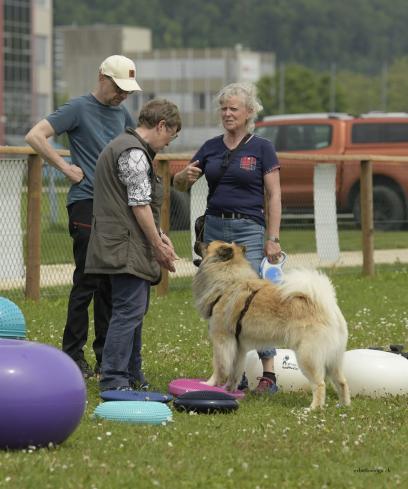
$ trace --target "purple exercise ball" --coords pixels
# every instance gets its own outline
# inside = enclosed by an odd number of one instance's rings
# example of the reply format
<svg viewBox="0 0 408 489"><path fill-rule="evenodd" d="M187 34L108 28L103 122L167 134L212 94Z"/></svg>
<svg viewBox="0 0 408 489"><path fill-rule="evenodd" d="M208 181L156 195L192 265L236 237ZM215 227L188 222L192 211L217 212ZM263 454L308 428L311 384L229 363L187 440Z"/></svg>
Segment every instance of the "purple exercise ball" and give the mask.
<svg viewBox="0 0 408 489"><path fill-rule="evenodd" d="M40 343L17 340L0 339L0 448L16 449L31 446L44 446L62 443L76 428L80 422L85 409L86 399L86 387L81 372L73 360L66 354L54 347Z"/></svg>

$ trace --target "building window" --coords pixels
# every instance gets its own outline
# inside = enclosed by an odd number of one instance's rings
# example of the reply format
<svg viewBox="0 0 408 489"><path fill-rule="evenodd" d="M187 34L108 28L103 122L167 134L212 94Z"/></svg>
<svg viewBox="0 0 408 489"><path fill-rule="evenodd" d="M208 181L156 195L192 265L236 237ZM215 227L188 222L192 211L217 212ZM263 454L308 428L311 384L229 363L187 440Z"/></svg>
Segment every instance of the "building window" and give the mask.
<svg viewBox="0 0 408 489"><path fill-rule="evenodd" d="M45 36L37 35L34 39L34 61L37 66L43 66L43 67L48 65L48 38Z"/></svg>
<svg viewBox="0 0 408 489"><path fill-rule="evenodd" d="M47 8L47 10L50 6L50 0L34 0L35 5L42 8Z"/></svg>
<svg viewBox="0 0 408 489"><path fill-rule="evenodd" d="M201 93L194 93L193 96L193 106L195 111L204 111L206 108L206 97L204 92L199 92Z"/></svg>
<svg viewBox="0 0 408 489"><path fill-rule="evenodd" d="M129 102L129 107L131 111L136 112L136 113L140 111L143 105L149 101L155 98L155 94L151 92L136 92L126 100Z"/></svg>

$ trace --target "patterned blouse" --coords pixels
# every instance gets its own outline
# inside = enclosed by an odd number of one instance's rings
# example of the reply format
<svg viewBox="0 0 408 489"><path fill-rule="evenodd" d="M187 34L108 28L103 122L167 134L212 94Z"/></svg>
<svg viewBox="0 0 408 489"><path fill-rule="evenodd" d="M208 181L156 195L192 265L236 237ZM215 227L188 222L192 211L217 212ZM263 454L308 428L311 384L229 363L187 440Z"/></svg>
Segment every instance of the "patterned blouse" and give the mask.
<svg viewBox="0 0 408 489"><path fill-rule="evenodd" d="M133 148L125 151L120 155L118 162L118 175L121 182L127 187L128 201L128 206L133 206L148 205L151 201L151 184L149 176L151 170L146 155L142 150Z"/></svg>

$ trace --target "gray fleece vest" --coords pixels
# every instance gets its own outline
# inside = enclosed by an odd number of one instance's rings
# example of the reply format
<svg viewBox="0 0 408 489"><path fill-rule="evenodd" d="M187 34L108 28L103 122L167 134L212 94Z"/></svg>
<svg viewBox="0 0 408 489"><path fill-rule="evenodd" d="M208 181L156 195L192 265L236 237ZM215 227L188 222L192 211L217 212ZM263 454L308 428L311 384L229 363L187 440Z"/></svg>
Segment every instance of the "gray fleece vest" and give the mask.
<svg viewBox="0 0 408 489"><path fill-rule="evenodd" d="M160 225L160 213L163 197L163 189L160 177L155 174L152 164L153 157L131 129L119 136L106 146L100 155L96 165L93 210L92 230L88 247L85 272L90 273L114 274L129 273L156 284L160 279L160 267L154 256L153 250L145 235L128 205L127 190L126 186L121 183L118 176L118 160L121 153L132 148L141 149L146 155L149 162L152 191L150 204L157 229Z"/></svg>

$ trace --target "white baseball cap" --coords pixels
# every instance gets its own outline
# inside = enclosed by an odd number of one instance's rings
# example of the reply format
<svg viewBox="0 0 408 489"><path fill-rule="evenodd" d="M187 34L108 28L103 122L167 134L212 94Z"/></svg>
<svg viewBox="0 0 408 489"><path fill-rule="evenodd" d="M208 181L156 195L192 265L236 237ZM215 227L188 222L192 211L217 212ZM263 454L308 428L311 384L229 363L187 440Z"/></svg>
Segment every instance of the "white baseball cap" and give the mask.
<svg viewBox="0 0 408 489"><path fill-rule="evenodd" d="M120 55L112 55L105 59L100 66L99 70L101 74L111 77L112 79L119 88L127 92L136 91L140 91L142 90L135 78L136 74L136 70L134 62L127 57Z"/></svg>

